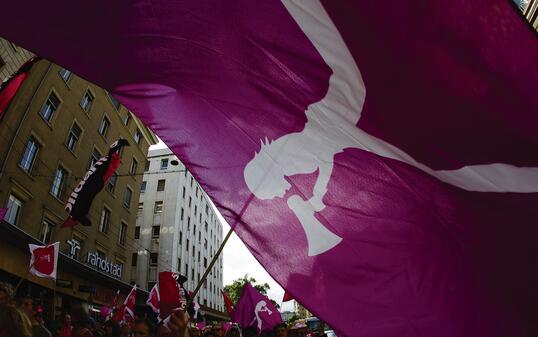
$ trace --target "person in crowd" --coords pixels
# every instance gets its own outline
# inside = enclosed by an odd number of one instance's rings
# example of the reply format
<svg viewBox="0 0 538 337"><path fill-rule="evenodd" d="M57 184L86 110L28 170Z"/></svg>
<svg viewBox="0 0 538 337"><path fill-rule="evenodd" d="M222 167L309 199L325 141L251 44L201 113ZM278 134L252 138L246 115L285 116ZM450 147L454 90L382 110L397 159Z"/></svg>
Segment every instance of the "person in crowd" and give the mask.
<svg viewBox="0 0 538 337"><path fill-rule="evenodd" d="M52 337L51 332L41 323L36 319L36 313L34 309L33 300L30 296L25 296L20 298L18 302L20 309L26 314L29 319L31 323L32 328L32 333L33 337Z"/></svg>
<svg viewBox="0 0 538 337"><path fill-rule="evenodd" d="M14 296L14 290L12 285L6 282L0 282L0 305L11 305L13 304Z"/></svg>
<svg viewBox="0 0 538 337"><path fill-rule="evenodd" d="M56 334L57 337L72 337L72 333L73 327L71 323L71 315L67 313L65 313L61 318L61 325L58 330Z"/></svg>
<svg viewBox="0 0 538 337"><path fill-rule="evenodd" d="M258 336L257 329L254 327L246 327L242 329L242 336L245 337L256 337Z"/></svg>
<svg viewBox="0 0 538 337"><path fill-rule="evenodd" d="M105 337L121 337L121 330L120 325L116 322L112 320L108 320L104 325Z"/></svg>
<svg viewBox="0 0 538 337"><path fill-rule="evenodd" d="M73 329L72 337L94 337L93 333L92 333L90 320L88 314L85 309L79 306L80 307L75 307L72 311L72 315Z"/></svg>
<svg viewBox="0 0 538 337"><path fill-rule="evenodd" d="M171 314L166 324L161 323L158 327L156 333L156 337L191 337L188 327L189 319L189 314L182 310L178 310Z"/></svg>
<svg viewBox="0 0 538 337"><path fill-rule="evenodd" d="M100 319L95 320L95 323L93 329L93 333L94 337L105 337L104 322Z"/></svg>
<svg viewBox="0 0 538 337"><path fill-rule="evenodd" d="M222 323L218 323L214 325L211 330L217 337L223 337L224 335L224 329Z"/></svg>
<svg viewBox="0 0 538 337"><path fill-rule="evenodd" d="M136 319L134 323L133 332L133 337L154 337L156 328L152 321L146 318L142 319Z"/></svg>
<svg viewBox="0 0 538 337"><path fill-rule="evenodd" d="M210 330L206 332L201 336L206 337L219 337L218 333L214 332L216 331Z"/></svg>
<svg viewBox="0 0 538 337"><path fill-rule="evenodd" d="M273 329L273 332L275 337L288 337L288 332L287 325L283 323L279 323L281 324L277 324Z"/></svg>
<svg viewBox="0 0 538 337"><path fill-rule="evenodd" d="M30 320L25 313L21 310L10 305L0 305L0 337L33 337L32 335L31 324Z"/></svg>
<svg viewBox="0 0 538 337"><path fill-rule="evenodd" d="M240 337L240 331L238 327L234 325L226 332L225 337Z"/></svg>
<svg viewBox="0 0 538 337"><path fill-rule="evenodd" d="M126 323L125 323L121 325L121 337L131 337L131 328L130 324Z"/></svg>

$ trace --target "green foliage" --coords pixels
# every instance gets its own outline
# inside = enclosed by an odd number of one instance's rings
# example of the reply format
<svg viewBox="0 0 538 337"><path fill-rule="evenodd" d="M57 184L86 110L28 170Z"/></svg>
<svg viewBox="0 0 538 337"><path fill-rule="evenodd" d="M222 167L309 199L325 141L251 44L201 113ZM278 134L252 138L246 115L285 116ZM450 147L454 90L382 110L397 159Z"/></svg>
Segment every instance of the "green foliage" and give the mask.
<svg viewBox="0 0 538 337"><path fill-rule="evenodd" d="M248 282L256 289L261 293L267 296L267 292L270 288L269 284L265 283L261 284L255 284L256 280L252 277L247 274L246 273L243 277L235 280L230 284L224 287L224 291L231 299L235 306L240 297L244 285ZM279 305L273 300L271 300L277 309L279 309Z"/></svg>

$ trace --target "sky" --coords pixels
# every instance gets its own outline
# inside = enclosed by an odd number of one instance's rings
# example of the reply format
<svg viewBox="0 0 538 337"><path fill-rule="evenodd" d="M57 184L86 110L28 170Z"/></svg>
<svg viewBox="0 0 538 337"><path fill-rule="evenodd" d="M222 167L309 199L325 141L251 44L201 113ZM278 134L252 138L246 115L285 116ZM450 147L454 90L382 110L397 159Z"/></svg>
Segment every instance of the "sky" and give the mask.
<svg viewBox="0 0 538 337"><path fill-rule="evenodd" d="M223 285L225 286L231 283L236 279L240 278L247 274L257 280L256 284L261 283L268 283L270 287L267 295L281 306L280 311L293 311L293 301L282 303L284 291L280 285L271 277L254 257L235 233L233 233L223 249ZM213 209L217 215L223 227L223 239L230 228L230 227L216 207L212 204ZM167 147L160 139L159 143L150 147L150 150Z"/></svg>

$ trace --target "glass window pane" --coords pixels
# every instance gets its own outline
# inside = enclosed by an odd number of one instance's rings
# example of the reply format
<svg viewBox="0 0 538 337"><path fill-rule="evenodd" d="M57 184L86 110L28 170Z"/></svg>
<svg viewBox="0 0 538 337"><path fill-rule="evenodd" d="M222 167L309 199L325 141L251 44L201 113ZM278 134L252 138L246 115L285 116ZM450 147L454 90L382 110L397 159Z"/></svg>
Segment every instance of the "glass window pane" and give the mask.
<svg viewBox="0 0 538 337"><path fill-rule="evenodd" d="M32 167L38 151L38 146L34 139L30 139L27 143L20 163L20 167L27 172L31 172L30 171Z"/></svg>

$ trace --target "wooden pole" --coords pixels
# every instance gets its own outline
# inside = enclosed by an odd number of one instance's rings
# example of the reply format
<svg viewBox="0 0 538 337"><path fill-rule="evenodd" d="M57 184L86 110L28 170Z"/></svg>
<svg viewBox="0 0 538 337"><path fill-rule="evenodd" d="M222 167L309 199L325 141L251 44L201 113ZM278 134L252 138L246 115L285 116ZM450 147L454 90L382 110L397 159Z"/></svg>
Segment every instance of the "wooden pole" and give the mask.
<svg viewBox="0 0 538 337"><path fill-rule="evenodd" d="M199 291L202 285L205 281L206 280L209 273L216 262L222 251L226 243L231 235L233 231L233 229L231 225L230 228L219 248L213 257L209 265L206 269L204 273L197 286L193 292L191 297L187 303L187 308L189 308L195 297Z"/></svg>

